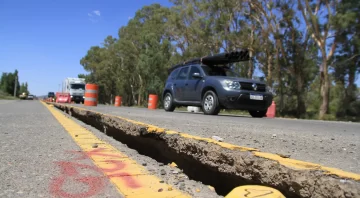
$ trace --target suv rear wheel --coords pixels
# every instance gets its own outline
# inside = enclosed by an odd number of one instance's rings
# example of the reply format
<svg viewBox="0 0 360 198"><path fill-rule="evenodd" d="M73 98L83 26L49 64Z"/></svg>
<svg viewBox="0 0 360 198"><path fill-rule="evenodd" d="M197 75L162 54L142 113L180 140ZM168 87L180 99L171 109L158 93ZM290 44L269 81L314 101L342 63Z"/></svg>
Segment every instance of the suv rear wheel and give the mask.
<svg viewBox="0 0 360 198"><path fill-rule="evenodd" d="M209 115L217 115L220 111L220 107L217 95L213 91L209 90L204 95L202 101L202 109L204 113L204 114Z"/></svg>
<svg viewBox="0 0 360 198"><path fill-rule="evenodd" d="M173 100L172 94L168 92L167 92L164 97L164 107L165 111L171 112L175 110L176 107L175 106Z"/></svg>
<svg viewBox="0 0 360 198"><path fill-rule="evenodd" d="M252 117L261 118L265 116L266 116L267 111L249 111L249 113Z"/></svg>

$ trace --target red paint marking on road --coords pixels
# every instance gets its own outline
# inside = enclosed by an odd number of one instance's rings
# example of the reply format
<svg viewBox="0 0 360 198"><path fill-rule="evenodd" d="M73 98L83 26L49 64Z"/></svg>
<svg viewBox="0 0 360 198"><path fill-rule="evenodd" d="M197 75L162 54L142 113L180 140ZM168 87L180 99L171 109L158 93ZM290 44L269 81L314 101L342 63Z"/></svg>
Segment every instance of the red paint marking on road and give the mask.
<svg viewBox="0 0 360 198"><path fill-rule="evenodd" d="M102 168L102 170L104 170L106 172L112 172L124 169L126 166L126 164L124 162L116 160L105 160L105 162L111 163L115 165L115 167L113 168Z"/></svg>
<svg viewBox="0 0 360 198"><path fill-rule="evenodd" d="M140 183L130 174L126 172L115 173L107 176L103 176L103 172L110 173L124 169L126 167L126 163L118 160L106 160L104 161L114 165L114 168L100 168L96 166L78 163L78 161L83 160L90 159L90 157L94 155L99 156L110 157L114 157L123 158L119 155L106 153L101 153L106 149L98 148L91 151L86 152L78 151L67 151L81 156L71 159L74 161L63 161L55 162L56 165L60 167L60 175L52 180L50 184L50 193L56 197L64 197L68 198L77 197L88 197L93 196L99 193L104 190L105 184L109 181L108 178L118 177L125 182L126 186L130 188L136 189L141 187ZM72 182L77 182L87 186L83 192L72 193L67 191L63 189L64 185L69 179ZM85 176L80 174L78 169L85 170L90 170L102 176Z"/></svg>
<svg viewBox="0 0 360 198"><path fill-rule="evenodd" d="M129 174L124 172L125 173L120 173L109 175L110 178L117 177L119 177L125 182L126 186L133 189L140 188L142 187L137 180L133 178L133 176Z"/></svg>
<svg viewBox="0 0 360 198"><path fill-rule="evenodd" d="M77 182L79 182L87 185L87 191L83 192L75 193L68 192L63 189L63 184L68 180L72 180L65 176L61 176L56 178L55 178L52 182L50 186L50 193L56 197L64 197L68 198L83 197L90 197L95 195L102 191L105 186L105 182L104 182L103 178L94 176L79 176L76 178L71 179L74 180Z"/></svg>
<svg viewBox="0 0 360 198"><path fill-rule="evenodd" d="M121 172L123 173L118 173L110 175L109 176L110 178L117 177L121 177L121 179L125 181L126 185L130 188L138 188L142 187L136 180L132 175L126 172ZM107 172L113 172L124 169L126 166L126 164L124 162L116 160L106 160L106 162L111 163L115 165L115 167L110 169L111 168L105 169L101 169Z"/></svg>
<svg viewBox="0 0 360 198"><path fill-rule="evenodd" d="M61 167L61 171L63 175L71 176L79 174L76 168L78 167L78 168L94 170L94 171L102 173L100 172L102 171L98 168L94 166L72 162L61 161L59 162L54 162Z"/></svg>
<svg viewBox="0 0 360 198"><path fill-rule="evenodd" d="M87 197L95 195L103 189L106 181L102 178L97 176L83 176L79 173L77 169L85 169L92 170L98 173L101 173L101 170L94 166L72 162L61 161L55 163L60 166L61 171L61 175L53 180L50 185L50 192L57 197ZM78 193L74 193L66 192L63 188L64 183L69 180L75 181L87 185L87 191Z"/></svg>

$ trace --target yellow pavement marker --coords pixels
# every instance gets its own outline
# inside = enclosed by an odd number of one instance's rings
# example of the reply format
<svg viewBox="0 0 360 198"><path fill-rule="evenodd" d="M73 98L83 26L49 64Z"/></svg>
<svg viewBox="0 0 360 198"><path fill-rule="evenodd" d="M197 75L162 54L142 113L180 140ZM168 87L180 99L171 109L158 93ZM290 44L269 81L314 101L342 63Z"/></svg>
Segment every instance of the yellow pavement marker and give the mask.
<svg viewBox="0 0 360 198"><path fill-rule="evenodd" d="M102 171L117 188L121 194L128 198L156 197L159 198L164 197L179 198L192 197L172 187L170 192L168 189L171 186L165 183L160 183L161 179L150 173L142 166L109 144L99 139L89 131L64 115L53 107L42 102L65 129L79 146L93 161L96 166L102 170Z"/></svg>
<svg viewBox="0 0 360 198"><path fill-rule="evenodd" d="M264 186L254 185L244 185L246 186L241 186L233 189L225 198L244 198L242 197L251 198L285 198L285 196L277 190L276 189Z"/></svg>

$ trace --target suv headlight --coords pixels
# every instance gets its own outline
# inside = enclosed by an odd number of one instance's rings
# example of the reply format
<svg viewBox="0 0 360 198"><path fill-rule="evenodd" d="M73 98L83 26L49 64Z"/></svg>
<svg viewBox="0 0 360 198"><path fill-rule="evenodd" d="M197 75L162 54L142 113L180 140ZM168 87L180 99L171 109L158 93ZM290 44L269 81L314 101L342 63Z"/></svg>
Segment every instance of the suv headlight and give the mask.
<svg viewBox="0 0 360 198"><path fill-rule="evenodd" d="M241 87L240 83L236 81L225 80L224 82L227 88L232 89L234 89L239 90Z"/></svg>

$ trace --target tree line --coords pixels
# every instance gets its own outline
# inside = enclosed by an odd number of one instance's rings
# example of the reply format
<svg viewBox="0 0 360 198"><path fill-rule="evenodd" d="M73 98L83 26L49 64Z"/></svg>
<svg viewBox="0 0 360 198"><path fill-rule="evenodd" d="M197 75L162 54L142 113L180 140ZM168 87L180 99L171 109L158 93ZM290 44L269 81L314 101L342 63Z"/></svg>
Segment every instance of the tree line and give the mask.
<svg viewBox="0 0 360 198"><path fill-rule="evenodd" d="M118 30L118 38L108 35L100 45L91 47L80 63L88 74L79 74L79 77L85 77L86 81L98 84L100 88L99 101L103 103L112 103L115 95L122 95L124 105L133 105L146 106L148 94L161 94L167 75L167 68L191 58L246 48L250 50L251 61L237 64L235 69L242 77L256 78L255 72L259 71L274 94L277 107L277 115L304 118L351 120L360 119L359 89L355 83L360 70L360 35L360 1L354 0L236 0L169 0L173 5L169 7L153 4L142 7L129 22Z"/></svg>
<svg viewBox="0 0 360 198"><path fill-rule="evenodd" d="M27 82L19 84L19 74L18 70L13 71L15 72L3 72L0 79L0 91L4 94L11 96L13 96L15 91L15 86L16 88L16 97L20 97L18 96L23 93L30 94L30 93L28 90L28 84Z"/></svg>

